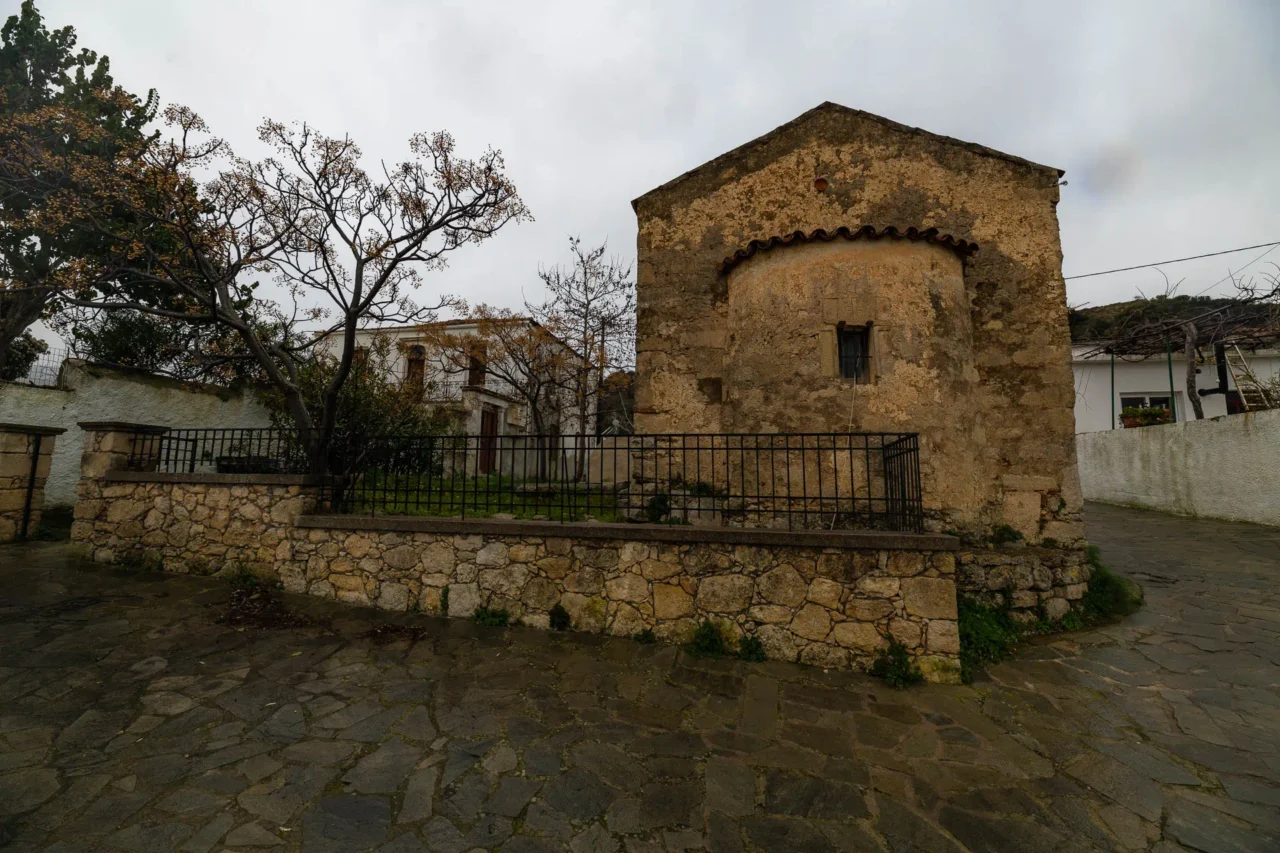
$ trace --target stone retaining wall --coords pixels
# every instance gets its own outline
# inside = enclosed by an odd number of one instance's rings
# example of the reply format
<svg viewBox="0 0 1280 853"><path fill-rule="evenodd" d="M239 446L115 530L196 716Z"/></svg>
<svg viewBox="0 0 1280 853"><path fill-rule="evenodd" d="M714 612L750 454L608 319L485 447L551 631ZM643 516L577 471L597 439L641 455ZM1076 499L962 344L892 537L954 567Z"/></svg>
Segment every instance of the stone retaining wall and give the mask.
<svg viewBox="0 0 1280 853"><path fill-rule="evenodd" d="M63 433L63 429L27 425L0 423L0 543L14 541L32 533L40 525L45 501L45 486L49 473L57 437Z"/></svg>
<svg viewBox="0 0 1280 853"><path fill-rule="evenodd" d="M931 680L954 681L958 676L954 539L936 536L830 534L621 525L401 519L304 515L314 504L314 489L297 478L232 477L107 473L103 479L84 479L72 534L99 562L144 561L170 571L208 573L245 570L280 581L285 589L376 607L470 617L477 607L505 608L514 620L544 627L556 603L568 610L575 629L626 636L650 627L662 641L684 641L701 619L713 619L731 635L758 635L769 657L831 667L868 666L889 636L904 642Z"/></svg>
<svg viewBox="0 0 1280 853"><path fill-rule="evenodd" d="M1091 571L1084 550L1027 547L1019 545L985 549L964 550L957 553L957 587L960 595L994 607L1010 607L1015 619L1026 622L1042 618L1054 621L1061 619L1086 594Z"/></svg>

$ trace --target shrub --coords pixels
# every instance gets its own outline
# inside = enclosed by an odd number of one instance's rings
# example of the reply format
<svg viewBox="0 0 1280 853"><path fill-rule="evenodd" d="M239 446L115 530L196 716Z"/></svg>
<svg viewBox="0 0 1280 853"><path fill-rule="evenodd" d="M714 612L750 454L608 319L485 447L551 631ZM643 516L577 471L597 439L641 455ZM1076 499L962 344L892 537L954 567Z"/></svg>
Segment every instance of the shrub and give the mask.
<svg viewBox="0 0 1280 853"><path fill-rule="evenodd" d="M918 666L911 657L905 645L896 640L891 640L889 646L880 650L875 661L870 669L870 674L883 679L893 687L902 688L921 682L924 677Z"/></svg>
<svg viewBox="0 0 1280 853"><path fill-rule="evenodd" d="M646 519L651 523L659 523L669 514L671 505L669 494L661 492L654 495L647 503L645 509Z"/></svg>
<svg viewBox="0 0 1280 853"><path fill-rule="evenodd" d="M41 355L49 351L48 344L25 331L11 342L5 367L0 372L0 380L12 381L24 379L32 367Z"/></svg>
<svg viewBox="0 0 1280 853"><path fill-rule="evenodd" d="M744 635L740 640L738 646L738 657L744 661L759 662L766 660L765 650L762 642L757 635Z"/></svg>
<svg viewBox="0 0 1280 853"><path fill-rule="evenodd" d="M1103 564L1097 546L1088 546L1088 560L1093 570L1087 593L1076 608L1068 612L1056 623L1048 621L1043 615L1035 622L1026 625L1015 622L1007 608L991 608L966 599L960 599L958 619L962 681L969 683L983 666L996 663L1010 656L1017 645L1028 636L1058 632L1079 630L1100 622L1118 618L1134 612L1142 606L1141 590L1132 582L1116 574Z"/></svg>
<svg viewBox="0 0 1280 853"><path fill-rule="evenodd" d="M479 624L488 626L501 627L505 627L509 625L509 612L505 609L491 609L484 607L477 607L473 615L473 619Z"/></svg>
<svg viewBox="0 0 1280 853"><path fill-rule="evenodd" d="M653 630L649 628L646 628L633 634L633 639L642 644L652 644L656 643L656 636Z"/></svg>
<svg viewBox="0 0 1280 853"><path fill-rule="evenodd" d="M990 541L994 544L1000 545L1020 541L1024 538L1021 532L1006 524L1002 524L995 528L991 534Z"/></svg>
<svg viewBox="0 0 1280 853"><path fill-rule="evenodd" d="M1085 621L1094 622L1123 617L1137 611L1142 605L1142 593L1136 584L1116 574L1101 561L1100 553L1096 546L1089 546L1087 553L1092 572L1087 591L1081 602L1081 607Z"/></svg>
<svg viewBox="0 0 1280 853"><path fill-rule="evenodd" d="M440 614L443 616L447 616L449 611L449 595L450 591L449 586L446 585L441 591L440 602Z"/></svg>
<svg viewBox="0 0 1280 853"><path fill-rule="evenodd" d="M562 604L558 603L549 611L549 622L551 629L558 631L564 631L569 630L571 623L571 619L569 614Z"/></svg>
<svg viewBox="0 0 1280 853"><path fill-rule="evenodd" d="M1022 636L1022 631L1007 610L988 607L962 598L958 604L958 625L959 631L961 676L963 683L971 683L975 674L982 666L998 662L1008 657Z"/></svg>
<svg viewBox="0 0 1280 853"><path fill-rule="evenodd" d="M727 651L727 647L723 633L718 626L709 620L704 620L695 630L688 646L689 652L695 656L702 657L719 657L725 655Z"/></svg>

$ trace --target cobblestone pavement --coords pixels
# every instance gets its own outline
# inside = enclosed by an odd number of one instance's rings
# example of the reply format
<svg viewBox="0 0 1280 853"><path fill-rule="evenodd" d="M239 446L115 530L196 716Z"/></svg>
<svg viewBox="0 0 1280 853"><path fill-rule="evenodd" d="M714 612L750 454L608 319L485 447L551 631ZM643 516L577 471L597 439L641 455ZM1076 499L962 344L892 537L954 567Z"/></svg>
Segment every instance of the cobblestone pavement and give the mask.
<svg viewBox="0 0 1280 853"><path fill-rule="evenodd" d="M427 635L381 645L362 637L376 615L315 600L289 599L307 614L332 617L328 627L238 630L214 621L229 588L223 580L130 573L75 563L60 544L0 548L0 847L18 851L470 851L879 851L1280 850L1280 531L1090 506L1090 533L1111 563L1143 581L1150 604L1125 624L1036 644L971 687L926 686L897 692L863 676L783 664L693 660L675 650L627 641L414 618Z"/></svg>

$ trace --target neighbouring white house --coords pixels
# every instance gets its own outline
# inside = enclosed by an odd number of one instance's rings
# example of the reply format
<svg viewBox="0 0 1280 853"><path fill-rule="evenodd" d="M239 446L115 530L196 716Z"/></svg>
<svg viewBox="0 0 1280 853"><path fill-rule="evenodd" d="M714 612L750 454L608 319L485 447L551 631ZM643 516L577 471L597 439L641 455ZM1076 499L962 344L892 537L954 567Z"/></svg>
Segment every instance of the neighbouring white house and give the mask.
<svg viewBox="0 0 1280 853"><path fill-rule="evenodd" d="M480 323L470 319L457 319L429 325L379 326L357 330L357 348L370 348L375 336L384 336L393 344L388 366L393 378L422 390L424 405L447 407L457 414L460 430L466 434L487 437L528 435L536 430L528 398L505 378L515 373L502 365L467 353L467 338L480 335ZM571 436L594 432L595 417L594 402L589 401L586 419L582 418L564 381L547 381L548 395L541 405L543 431L554 435ZM564 356L557 366L571 365L578 357L568 345L557 342L563 348ZM446 353L441 351L441 338L458 340L458 350ZM330 353L337 355L339 339L332 336L326 344ZM513 318L510 322L534 324L530 318Z"/></svg>
<svg viewBox="0 0 1280 853"><path fill-rule="evenodd" d="M1162 407L1171 409L1177 422L1196 419L1186 395L1186 359L1180 352L1143 358L1128 356L1097 354L1098 344L1074 344L1072 362L1075 387L1075 411L1076 433L1082 433L1124 428L1119 417L1125 407ZM1206 419L1245 411L1233 371L1226 371L1227 392L1199 396ZM1265 386L1280 372L1280 351L1274 350L1241 351L1249 371ZM1197 365L1197 390L1213 390L1219 388L1219 377L1216 363L1211 354L1208 359Z"/></svg>

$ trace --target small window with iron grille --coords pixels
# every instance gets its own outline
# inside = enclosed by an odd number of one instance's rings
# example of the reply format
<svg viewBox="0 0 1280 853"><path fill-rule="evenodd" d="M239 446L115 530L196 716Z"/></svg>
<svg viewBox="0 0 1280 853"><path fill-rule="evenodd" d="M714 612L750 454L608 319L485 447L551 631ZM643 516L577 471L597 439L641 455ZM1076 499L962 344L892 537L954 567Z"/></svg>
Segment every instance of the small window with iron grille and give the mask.
<svg viewBox="0 0 1280 853"><path fill-rule="evenodd" d="M859 384L867 384L871 382L870 326L841 326L838 331L838 355L840 376Z"/></svg>

